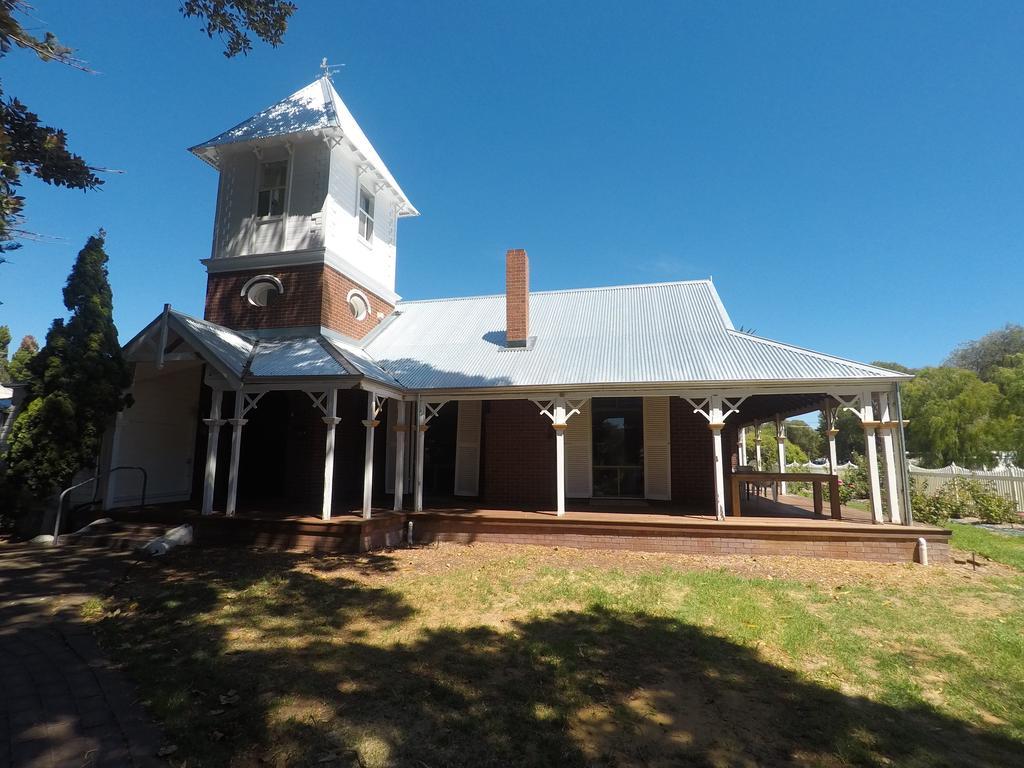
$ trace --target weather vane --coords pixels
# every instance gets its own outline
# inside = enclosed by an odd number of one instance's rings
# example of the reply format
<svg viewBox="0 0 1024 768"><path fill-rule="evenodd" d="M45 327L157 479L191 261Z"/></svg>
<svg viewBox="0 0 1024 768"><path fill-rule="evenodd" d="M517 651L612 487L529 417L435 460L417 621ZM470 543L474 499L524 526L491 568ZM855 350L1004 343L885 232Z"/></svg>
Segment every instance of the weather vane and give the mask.
<svg viewBox="0 0 1024 768"><path fill-rule="evenodd" d="M331 80L334 73L344 67L344 64L333 65L329 65L327 57L323 57L321 63L320 67L322 74L321 76Z"/></svg>

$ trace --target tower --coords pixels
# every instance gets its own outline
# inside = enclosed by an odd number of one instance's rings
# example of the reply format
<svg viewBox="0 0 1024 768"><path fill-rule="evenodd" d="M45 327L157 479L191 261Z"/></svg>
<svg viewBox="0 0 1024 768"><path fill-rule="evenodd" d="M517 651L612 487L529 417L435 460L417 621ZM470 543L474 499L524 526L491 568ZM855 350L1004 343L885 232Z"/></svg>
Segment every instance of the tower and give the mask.
<svg viewBox="0 0 1024 768"><path fill-rule="evenodd" d="M395 289L397 226L399 218L419 215L325 75L283 100L190 150L220 172L211 256L203 261L208 273L205 319L233 329L279 335L298 335L327 330L360 340L393 310L398 298Z"/></svg>

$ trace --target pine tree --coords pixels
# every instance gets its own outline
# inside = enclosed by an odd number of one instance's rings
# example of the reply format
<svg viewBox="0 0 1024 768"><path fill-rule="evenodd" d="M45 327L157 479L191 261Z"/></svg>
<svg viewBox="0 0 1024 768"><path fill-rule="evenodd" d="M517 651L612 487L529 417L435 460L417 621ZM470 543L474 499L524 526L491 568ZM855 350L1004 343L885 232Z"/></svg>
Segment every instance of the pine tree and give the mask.
<svg viewBox="0 0 1024 768"><path fill-rule="evenodd" d="M28 366L30 361L39 351L38 343L33 335L25 335L22 340L16 352L12 355L8 365L8 372L12 383L19 383L28 381L31 375Z"/></svg>
<svg viewBox="0 0 1024 768"><path fill-rule="evenodd" d="M8 358L9 346L12 337L8 325L0 325L0 385L8 386L11 382L11 377Z"/></svg>
<svg viewBox="0 0 1024 768"><path fill-rule="evenodd" d="M7 458L10 481L19 484L38 500L46 498L67 484L79 469L93 465L97 457L103 432L113 416L129 402L124 392L130 383L130 371L123 358L112 317L112 294L107 275L103 230L91 238L79 255L64 288L64 303L70 314L68 320L56 319L49 330L44 348L29 362L28 401L12 427Z"/></svg>

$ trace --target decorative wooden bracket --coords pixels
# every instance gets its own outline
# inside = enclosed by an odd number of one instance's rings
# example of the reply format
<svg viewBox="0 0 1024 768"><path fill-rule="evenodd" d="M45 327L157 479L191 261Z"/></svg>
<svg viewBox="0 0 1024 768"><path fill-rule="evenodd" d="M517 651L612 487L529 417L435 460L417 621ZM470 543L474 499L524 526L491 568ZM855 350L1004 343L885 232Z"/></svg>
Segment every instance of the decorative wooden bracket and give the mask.
<svg viewBox="0 0 1024 768"><path fill-rule="evenodd" d="M738 412L743 402L748 399L749 395L730 397L723 397L712 395L705 398L698 400L682 396L693 408L693 412L703 416L709 421L709 426L721 428L728 416Z"/></svg>
<svg viewBox="0 0 1024 768"><path fill-rule="evenodd" d="M383 408L384 402L386 398L371 392L372 399L370 402L370 408L368 409L372 415L372 419L361 420L364 427L371 428L376 428L380 423L378 418Z"/></svg>
<svg viewBox="0 0 1024 768"><path fill-rule="evenodd" d="M565 427L568 421L572 416L580 413L582 408L586 404L586 399L575 401L568 400L564 398L558 398L547 401L531 400L538 408L541 414L549 418L554 428ZM564 413L559 421L558 407L564 409Z"/></svg>
<svg viewBox="0 0 1024 768"><path fill-rule="evenodd" d="M241 393L243 399L242 404L241 416L244 418L249 412L257 407L258 403L267 392L260 392L255 394Z"/></svg>
<svg viewBox="0 0 1024 768"><path fill-rule="evenodd" d="M315 392L307 391L306 393L311 400L314 408L317 408L321 412L323 416L327 417L327 403L329 392Z"/></svg>

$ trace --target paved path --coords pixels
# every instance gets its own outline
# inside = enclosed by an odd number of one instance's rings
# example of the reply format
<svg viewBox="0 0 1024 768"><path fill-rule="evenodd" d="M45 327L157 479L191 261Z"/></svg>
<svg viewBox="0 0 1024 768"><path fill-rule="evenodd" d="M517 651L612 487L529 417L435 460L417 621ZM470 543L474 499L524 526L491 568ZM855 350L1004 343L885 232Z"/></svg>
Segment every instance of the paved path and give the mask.
<svg viewBox="0 0 1024 768"><path fill-rule="evenodd" d="M101 594L131 566L131 554L71 547L48 549L0 543L0 768L88 768L104 766L146 767L167 764L155 757L160 745L160 732L148 722L128 683L100 652L89 629L79 620L80 605L91 596Z"/></svg>

